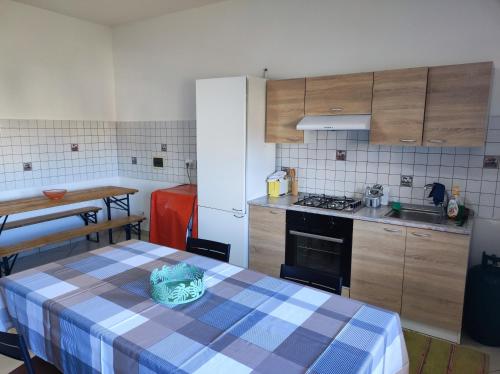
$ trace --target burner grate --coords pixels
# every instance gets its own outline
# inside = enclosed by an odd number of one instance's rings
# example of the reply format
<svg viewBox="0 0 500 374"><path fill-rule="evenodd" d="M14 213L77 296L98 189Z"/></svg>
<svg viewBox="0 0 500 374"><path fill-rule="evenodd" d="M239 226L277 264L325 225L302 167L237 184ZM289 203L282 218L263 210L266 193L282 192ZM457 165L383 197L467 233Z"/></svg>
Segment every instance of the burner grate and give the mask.
<svg viewBox="0 0 500 374"><path fill-rule="evenodd" d="M311 207L333 210L354 211L362 207L362 203L361 200L345 197L347 196L337 196L319 195L313 194L311 195L304 196L304 198L296 202L295 205Z"/></svg>

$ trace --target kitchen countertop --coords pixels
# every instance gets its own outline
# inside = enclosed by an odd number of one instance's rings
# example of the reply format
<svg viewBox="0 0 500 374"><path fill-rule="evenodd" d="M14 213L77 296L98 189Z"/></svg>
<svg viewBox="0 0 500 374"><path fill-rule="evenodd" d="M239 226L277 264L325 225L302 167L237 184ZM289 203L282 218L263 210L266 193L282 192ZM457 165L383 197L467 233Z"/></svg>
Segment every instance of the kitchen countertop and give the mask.
<svg viewBox="0 0 500 374"><path fill-rule="evenodd" d="M424 229L461 234L466 235L470 235L472 231L473 221L473 216L469 217L464 226L457 226L454 221L448 219L445 223L437 224L405 220L384 216L391 210L391 206L382 206L378 208L372 208L364 207L355 212L351 212L339 211L293 205L300 197L288 195L277 198L265 196L249 201L249 205L261 206L270 208L290 210L314 213L348 218L367 221L377 222Z"/></svg>

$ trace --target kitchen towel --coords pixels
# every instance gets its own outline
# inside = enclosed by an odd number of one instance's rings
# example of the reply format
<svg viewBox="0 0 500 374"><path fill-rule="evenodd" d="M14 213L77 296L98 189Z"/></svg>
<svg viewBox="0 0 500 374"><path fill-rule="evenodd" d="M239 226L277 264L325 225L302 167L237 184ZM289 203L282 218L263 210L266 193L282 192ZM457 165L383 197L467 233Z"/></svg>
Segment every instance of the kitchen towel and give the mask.
<svg viewBox="0 0 500 374"><path fill-rule="evenodd" d="M437 206L444 202L444 198L446 190L444 185L440 183L434 183L428 197L432 197L433 199L434 204Z"/></svg>

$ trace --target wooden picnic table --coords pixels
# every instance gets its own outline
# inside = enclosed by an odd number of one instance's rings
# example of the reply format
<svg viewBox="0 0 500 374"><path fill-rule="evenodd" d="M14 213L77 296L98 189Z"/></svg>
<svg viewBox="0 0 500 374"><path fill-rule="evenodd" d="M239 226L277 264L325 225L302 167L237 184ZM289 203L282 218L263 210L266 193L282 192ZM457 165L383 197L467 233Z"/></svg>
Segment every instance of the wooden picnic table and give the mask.
<svg viewBox="0 0 500 374"><path fill-rule="evenodd" d="M14 214L43 209L93 200L104 199L117 196L134 194L139 191L137 189L113 186L104 186L102 187L97 187L72 191L68 191L62 199L56 200L52 200L42 195L18 199L4 201L0 201L0 217Z"/></svg>
<svg viewBox="0 0 500 374"><path fill-rule="evenodd" d="M135 194L139 190L132 188L113 186L98 187L71 191L67 192L62 199L52 200L42 195L4 201L0 201L0 238L3 231L73 216L80 216L85 223L85 227L67 230L63 232L53 233L36 238L29 238L18 243L6 245L0 244L0 255L2 259L0 266L0 278L2 274L2 267L4 275L9 275L20 252L32 249L41 246L74 238L85 235L90 241L90 233L96 233L99 242L98 231L108 230L109 242L113 244L113 228L120 227L125 227L127 232L127 239L130 239L131 229L136 230L140 239L140 224L145 218L141 215L130 215L130 195ZM102 208L94 206L41 215L34 217L7 222L10 215L79 203L103 199L107 209L107 222L97 223L97 212ZM127 217L112 220L111 213L112 208L127 212Z"/></svg>

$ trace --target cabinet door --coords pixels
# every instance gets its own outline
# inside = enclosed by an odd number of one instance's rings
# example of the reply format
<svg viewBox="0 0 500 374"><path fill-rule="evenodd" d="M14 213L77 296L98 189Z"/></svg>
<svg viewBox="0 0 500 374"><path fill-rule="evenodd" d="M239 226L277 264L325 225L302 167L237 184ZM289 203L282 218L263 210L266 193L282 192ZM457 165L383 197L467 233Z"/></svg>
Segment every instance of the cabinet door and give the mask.
<svg viewBox="0 0 500 374"><path fill-rule="evenodd" d="M469 251L469 236L419 229L408 228L407 233L403 292L402 317L409 320L453 332L459 332L461 328L465 285Z"/></svg>
<svg viewBox="0 0 500 374"><path fill-rule="evenodd" d="M199 207L198 212L199 237L205 239L231 244L229 262L234 265L242 267L248 267L248 222L247 215L240 215L216 209L207 208L203 207Z"/></svg>
<svg viewBox="0 0 500 374"><path fill-rule="evenodd" d="M304 117L305 78L300 79L278 80L271 80L267 82L266 117L266 132L265 141L268 143L304 143L304 132L296 130L297 123Z"/></svg>
<svg viewBox="0 0 500 374"><path fill-rule="evenodd" d="M372 106L373 73L360 73L355 74L308 78L306 80L306 87L305 110L306 115L332 115L355 114L370 114Z"/></svg>
<svg viewBox="0 0 500 374"><path fill-rule="evenodd" d="M361 221L355 221L353 233L352 261L350 294L352 298L400 313L401 307L405 247L406 227L391 225Z"/></svg>
<svg viewBox="0 0 500 374"><path fill-rule="evenodd" d="M478 63L448 66L432 67L429 70L423 141L423 146L449 146L480 147L484 146L491 88L493 63L489 62L484 63Z"/></svg>
<svg viewBox="0 0 500 374"><path fill-rule="evenodd" d="M375 72L374 77L372 116L370 134L370 144L405 145L415 146L422 144L422 139L426 94L428 68L421 68Z"/></svg>
<svg viewBox="0 0 500 374"><path fill-rule="evenodd" d="M205 79L196 81L196 100L197 164L198 204L202 206L231 212L246 213L245 173L246 165L246 136L247 132L246 119L247 86L246 77L231 77L227 78Z"/></svg>
<svg viewBox="0 0 500 374"><path fill-rule="evenodd" d="M282 209L274 209L256 206L250 206L250 231L250 252L249 265L250 269L272 276L279 277L281 264L285 262L285 240L286 236L285 229L286 210Z"/></svg>

